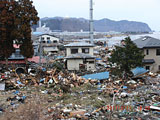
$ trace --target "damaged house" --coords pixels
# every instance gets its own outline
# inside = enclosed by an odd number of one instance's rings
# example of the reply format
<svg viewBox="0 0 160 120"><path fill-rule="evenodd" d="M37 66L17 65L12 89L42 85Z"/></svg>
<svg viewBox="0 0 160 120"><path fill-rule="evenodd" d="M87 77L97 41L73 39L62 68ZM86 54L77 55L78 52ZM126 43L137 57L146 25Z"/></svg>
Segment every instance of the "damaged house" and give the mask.
<svg viewBox="0 0 160 120"><path fill-rule="evenodd" d="M160 40L152 37L146 36L141 38L140 38L133 41L137 46L139 48L141 48L144 52L145 57L144 58L143 63L144 61L144 67L148 70L152 72L156 72L160 71Z"/></svg>
<svg viewBox="0 0 160 120"><path fill-rule="evenodd" d="M70 70L95 70L95 56L93 56L93 51L94 51L93 49L94 45L84 42L74 42L76 43L72 43L65 45L66 49L66 57L67 69Z"/></svg>
<svg viewBox="0 0 160 120"><path fill-rule="evenodd" d="M42 43L43 51L48 54L50 55L54 55L58 53L59 49L58 51L59 42L59 38L55 37L54 35L44 34L40 36L39 37L39 44L41 42Z"/></svg>

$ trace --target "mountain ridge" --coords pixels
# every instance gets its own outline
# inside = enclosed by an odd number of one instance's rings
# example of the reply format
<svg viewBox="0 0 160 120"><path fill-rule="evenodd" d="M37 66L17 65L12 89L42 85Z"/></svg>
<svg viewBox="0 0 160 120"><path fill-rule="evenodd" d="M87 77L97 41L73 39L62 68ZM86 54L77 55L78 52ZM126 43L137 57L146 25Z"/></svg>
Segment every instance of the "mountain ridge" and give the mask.
<svg viewBox="0 0 160 120"><path fill-rule="evenodd" d="M114 20L111 20L107 18L105 18L98 20L94 20L94 30L97 32L107 32L111 31L122 32L150 32L152 31L150 27L146 23L142 22L133 21L123 20L118 21ZM84 18L76 18L60 17L56 16L58 17L49 17L41 18L42 24L43 25L45 23L47 27L48 27L53 31L57 30L62 31L77 32L82 30L85 31L89 31L89 20ZM34 28L34 29L38 27L38 25L32 27Z"/></svg>

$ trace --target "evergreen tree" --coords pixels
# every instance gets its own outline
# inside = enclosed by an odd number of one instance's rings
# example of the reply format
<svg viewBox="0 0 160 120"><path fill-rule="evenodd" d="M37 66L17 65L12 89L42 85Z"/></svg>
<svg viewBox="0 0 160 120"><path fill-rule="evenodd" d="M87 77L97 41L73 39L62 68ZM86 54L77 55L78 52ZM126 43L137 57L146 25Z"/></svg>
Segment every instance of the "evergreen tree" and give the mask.
<svg viewBox="0 0 160 120"><path fill-rule="evenodd" d="M131 41L130 37L126 37L124 41L124 45L122 46L116 46L116 47L113 51L111 57L110 59L109 57L109 62L113 64L116 64L116 68L114 69L112 69L112 73L114 73L118 76L124 78L122 79L126 79L133 74L131 72L132 69L137 67L139 66L143 66L142 61L144 57L143 52L143 51L136 46L133 42L134 41Z"/></svg>
<svg viewBox="0 0 160 120"><path fill-rule="evenodd" d="M0 57L6 59L6 63L8 66L8 59L15 50L13 46L13 40L14 38L12 32L15 29L13 23L14 25L14 21L15 15L14 17L15 1L13 0L8 1L6 0L2 0L4 1L0 1Z"/></svg>
<svg viewBox="0 0 160 120"><path fill-rule="evenodd" d="M27 59L32 57L34 53L31 38L31 26L35 24L37 24L37 22L39 19L38 14L35 8L32 4L33 2L30 0L2 0L4 1L0 1L0 57L2 58L8 59L10 56L15 50L13 46L13 42L20 45L21 54Z"/></svg>
<svg viewBox="0 0 160 120"><path fill-rule="evenodd" d="M39 19L38 14L35 8L32 4L33 2L29 0L20 0L18 1L17 2L17 8L15 12L17 17L16 16L16 20L15 24L17 28L16 32L17 36L17 41L20 45L20 51L22 52L20 52L26 59L27 62L27 58L32 58L32 57L34 53L34 51L31 39L31 26L35 24L37 24L37 22Z"/></svg>

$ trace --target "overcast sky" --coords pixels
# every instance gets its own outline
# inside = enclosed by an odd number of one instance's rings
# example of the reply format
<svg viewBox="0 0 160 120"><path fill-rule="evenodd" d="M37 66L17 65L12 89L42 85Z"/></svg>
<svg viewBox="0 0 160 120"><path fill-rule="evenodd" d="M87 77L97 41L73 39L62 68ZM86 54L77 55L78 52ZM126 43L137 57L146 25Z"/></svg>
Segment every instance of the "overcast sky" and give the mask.
<svg viewBox="0 0 160 120"><path fill-rule="evenodd" d="M123 20L138 21L147 23L151 28L153 30L160 31L160 0L93 0L94 2L94 19L99 19L106 18L114 20ZM39 17L53 17L57 16L66 17L77 17L77 18L81 17L89 19L89 1L91 0L33 0L35 6L39 14Z"/></svg>

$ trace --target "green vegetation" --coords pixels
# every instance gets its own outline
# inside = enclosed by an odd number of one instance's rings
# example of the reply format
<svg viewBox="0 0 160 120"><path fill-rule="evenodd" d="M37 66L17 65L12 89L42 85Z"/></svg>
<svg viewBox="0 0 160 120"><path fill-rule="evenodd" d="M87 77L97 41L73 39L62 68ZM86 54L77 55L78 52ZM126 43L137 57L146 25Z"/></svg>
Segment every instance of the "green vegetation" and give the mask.
<svg viewBox="0 0 160 120"><path fill-rule="evenodd" d="M131 69L135 68L139 66L140 66L144 65L142 63L142 59L144 58L143 51L136 46L133 42L134 41L131 41L130 37L127 37L127 39L126 37L124 41L123 39L123 45L121 46L116 46L115 51L114 49L110 59L109 60L111 64L116 64L116 68L112 69L112 74L113 74L119 77L124 79L128 79L129 76L132 76Z"/></svg>
<svg viewBox="0 0 160 120"><path fill-rule="evenodd" d="M37 22L39 19L39 17L37 17L38 14L35 8L32 4L32 1L30 0L16 0L18 1L12 0L9 1L7 0L3 1L0 1L0 37L0 57L5 58L7 64L7 61L10 56L15 50L14 46L13 48L13 43L15 43L18 45L20 45L21 54L26 58L30 58L32 57L34 52L31 40L31 26L35 24L37 24Z"/></svg>

